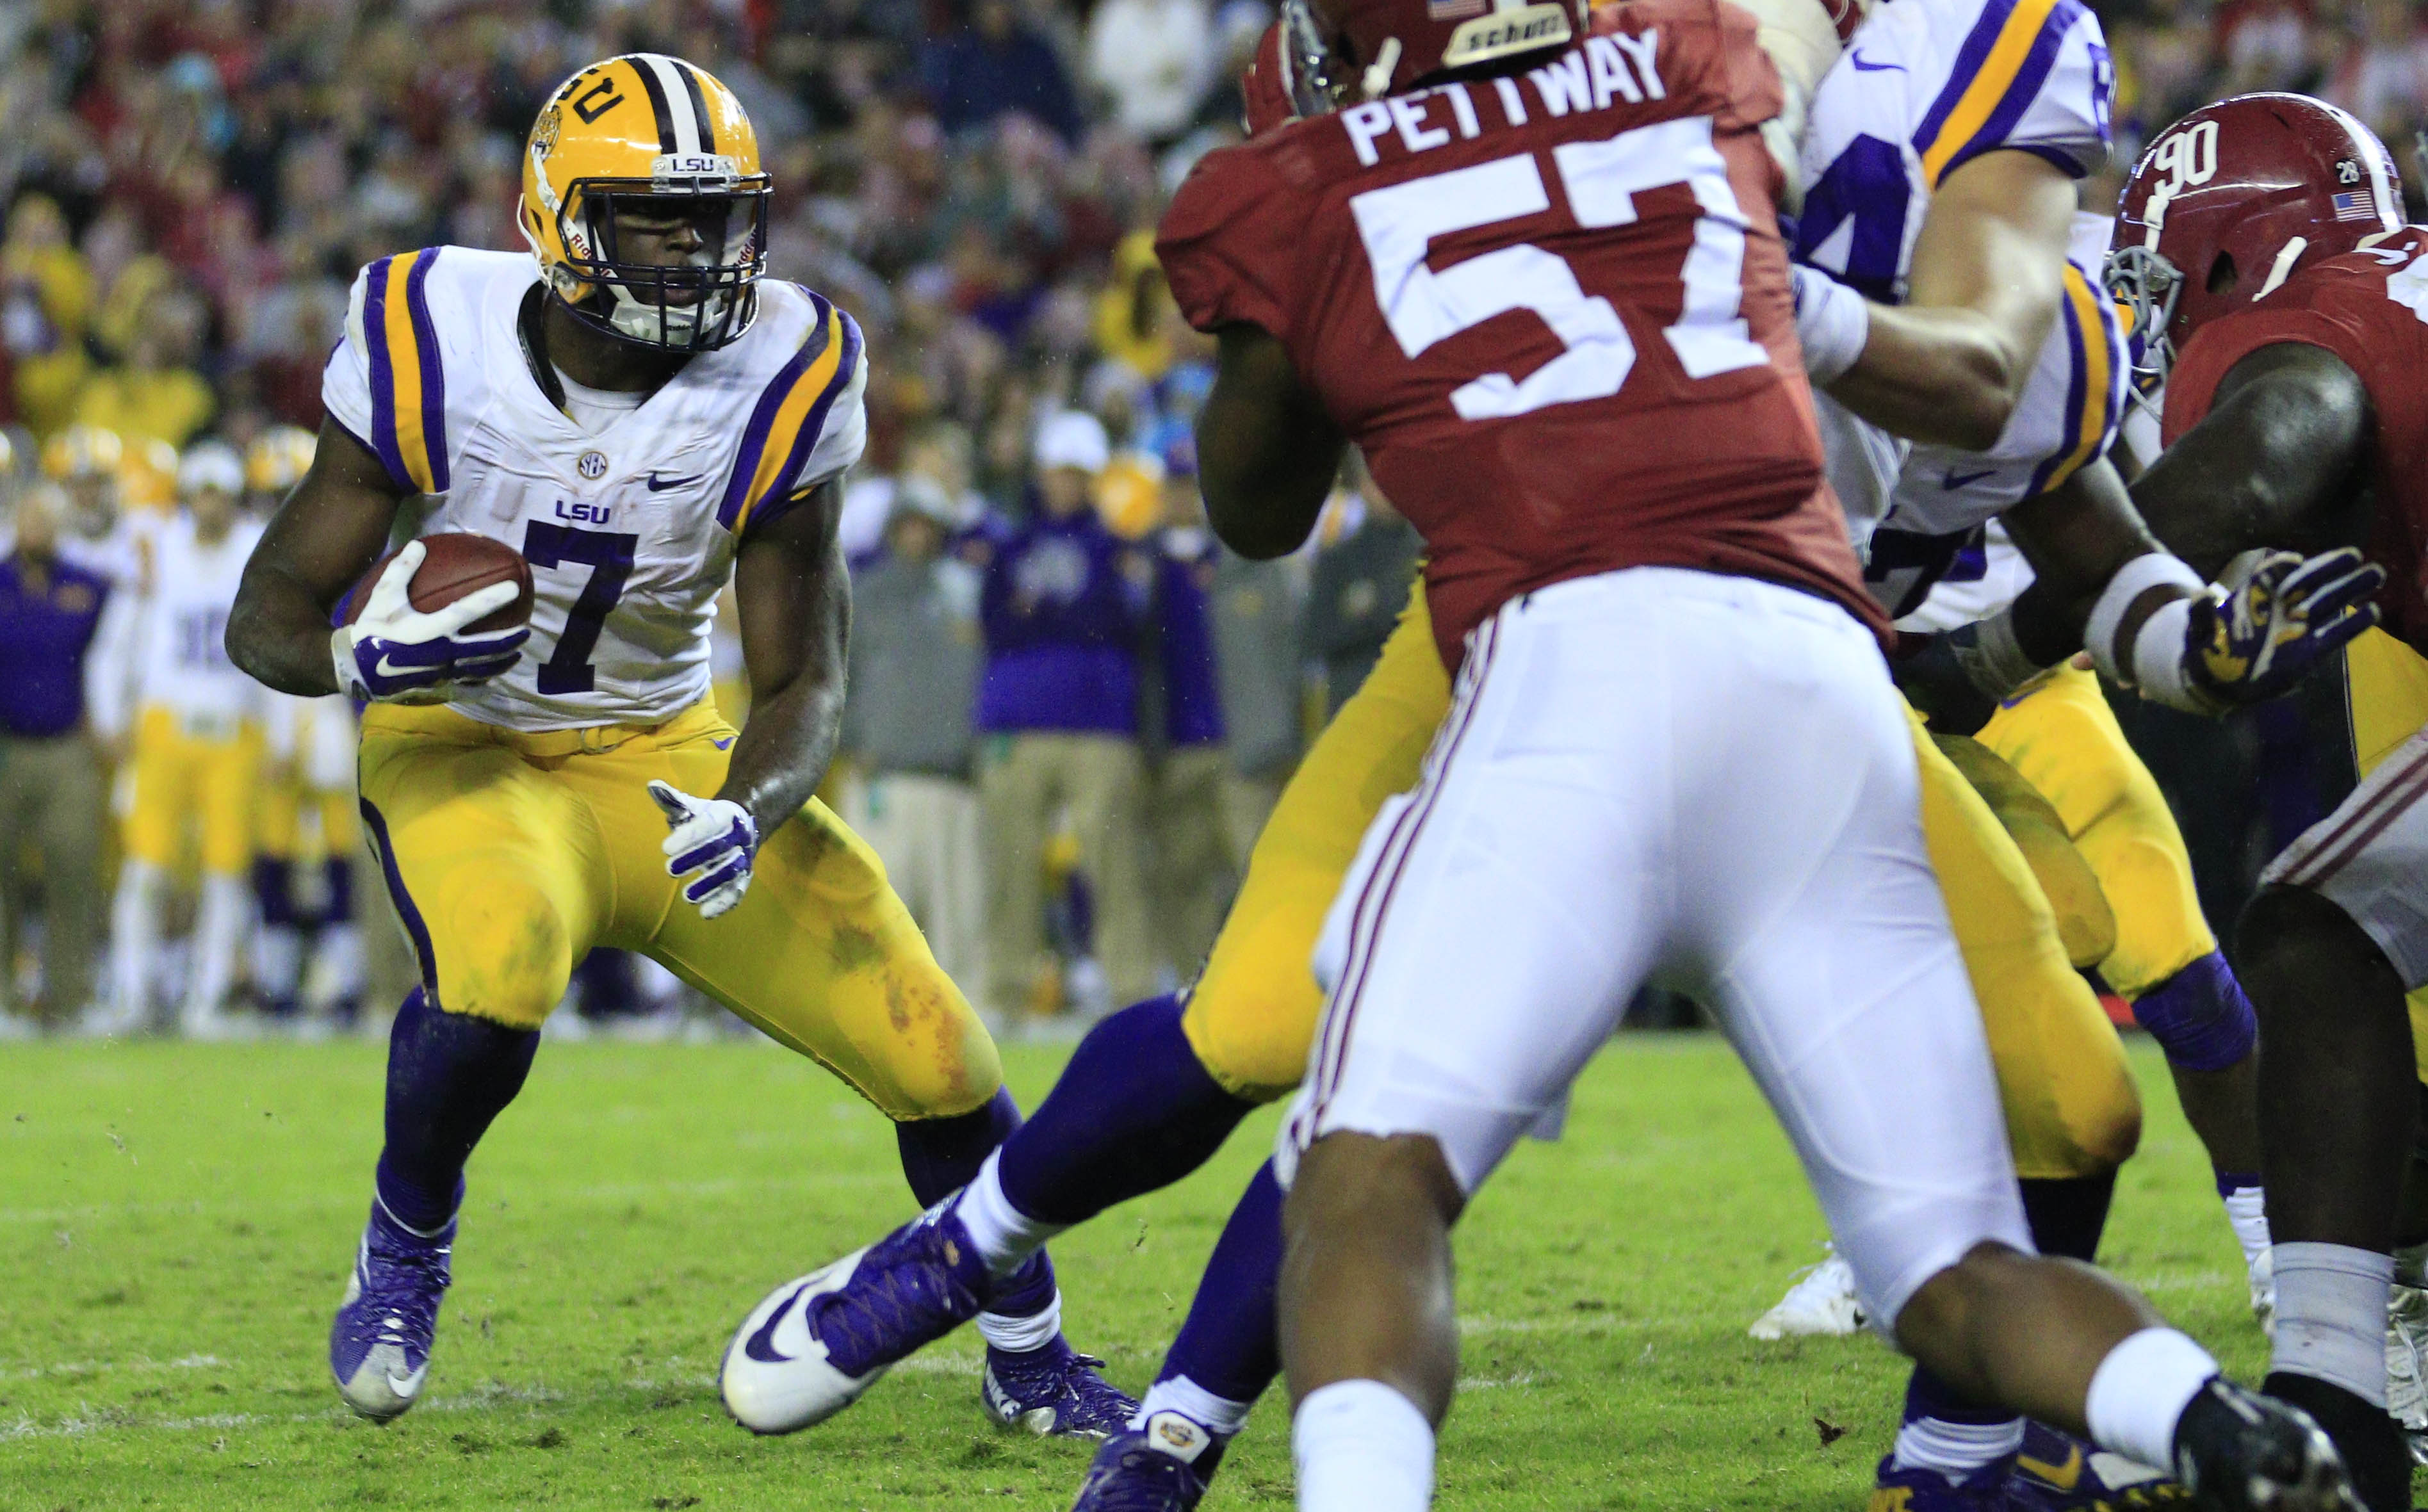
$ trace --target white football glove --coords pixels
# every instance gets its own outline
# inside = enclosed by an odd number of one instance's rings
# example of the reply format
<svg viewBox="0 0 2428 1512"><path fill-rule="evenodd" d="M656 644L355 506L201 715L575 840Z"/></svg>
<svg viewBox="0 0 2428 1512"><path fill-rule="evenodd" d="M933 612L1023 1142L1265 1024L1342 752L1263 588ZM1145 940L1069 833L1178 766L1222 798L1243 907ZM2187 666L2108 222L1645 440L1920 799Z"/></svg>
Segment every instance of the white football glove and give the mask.
<svg viewBox="0 0 2428 1512"><path fill-rule="evenodd" d="M743 806L726 799L698 797L678 790L663 781L652 780L647 787L667 819L671 831L662 845L670 877L690 879L682 888L683 898L697 906L704 919L714 919L735 906L746 893L760 836L754 820Z"/></svg>
<svg viewBox="0 0 2428 1512"><path fill-rule="evenodd" d="M431 614L415 609L410 600L409 584L427 554L427 545L418 540L404 547L374 584L355 623L336 627L330 640L339 690L365 700L424 704L448 702L456 685L485 681L512 668L531 633L528 624L488 633L463 633L468 625L512 602L519 590L512 582L489 584Z"/></svg>

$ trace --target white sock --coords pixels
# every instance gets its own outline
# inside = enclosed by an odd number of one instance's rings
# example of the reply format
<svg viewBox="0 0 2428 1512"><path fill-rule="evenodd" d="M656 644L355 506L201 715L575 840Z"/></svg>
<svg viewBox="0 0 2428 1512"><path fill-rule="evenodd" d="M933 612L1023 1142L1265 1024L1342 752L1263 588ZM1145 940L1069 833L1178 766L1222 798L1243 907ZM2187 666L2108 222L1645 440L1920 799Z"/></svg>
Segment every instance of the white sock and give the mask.
<svg viewBox="0 0 2428 1512"><path fill-rule="evenodd" d="M1435 1447L1434 1430L1420 1410L1406 1397L1380 1382L1359 1379L1334 1383L1315 1390L1301 1403L1293 1418L1292 1438L1300 1512L1427 1512L1433 1488Z"/></svg>
<svg viewBox="0 0 2428 1512"><path fill-rule="evenodd" d="M1016 1318L987 1312L980 1313L976 1321L978 1330L992 1347L1009 1352L1023 1353L1042 1348L1052 1341L1060 1333L1061 1299L1058 1290L1050 1305L1033 1315Z"/></svg>
<svg viewBox="0 0 2428 1512"><path fill-rule="evenodd" d="M2104 1448L2157 1470L2173 1471L2174 1432L2182 1413L2204 1385L2220 1372L2215 1360L2190 1337L2171 1327L2154 1326L2136 1332L2116 1345L2098 1365L2089 1389L2084 1413L2094 1442Z"/></svg>
<svg viewBox="0 0 2428 1512"><path fill-rule="evenodd" d="M1143 1428L1149 1416L1159 1411L1176 1411L1219 1437L1227 1438L1241 1430L1252 1409L1254 1402L1239 1402L1213 1393L1184 1374L1154 1383L1127 1425L1133 1429Z"/></svg>
<svg viewBox="0 0 2428 1512"><path fill-rule="evenodd" d="M124 862L112 906L111 994L117 1016L126 1027L140 1029L149 1024L152 982L156 967L160 870L150 863L130 858Z"/></svg>
<svg viewBox="0 0 2428 1512"><path fill-rule="evenodd" d="M2380 1408L2387 1405L2385 1353L2386 1317L2394 1262L2390 1256L2341 1245L2314 1242L2285 1242L2272 1248L2277 1299L2270 1370L2293 1372L2342 1387Z"/></svg>
<svg viewBox="0 0 2428 1512"><path fill-rule="evenodd" d="M277 999L290 996L297 991L302 975L304 946L299 930L288 925L265 925L254 933L253 972L255 986L267 998Z"/></svg>
<svg viewBox="0 0 2428 1512"><path fill-rule="evenodd" d="M1953 1487L1993 1463L2014 1454L2023 1443L2025 1425L2020 1417L1996 1423L1960 1423L1926 1416L1902 1424L1895 1441L1893 1463L1897 1470L1928 1469L1942 1473Z"/></svg>
<svg viewBox="0 0 2428 1512"><path fill-rule="evenodd" d="M232 984L248 918L250 897L240 878L205 874L195 928L195 962L184 1006L186 1014L207 1016L219 1009Z"/></svg>
<svg viewBox="0 0 2428 1512"><path fill-rule="evenodd" d="M989 1154L978 1175L963 1191L954 1209L991 1274L999 1279L1009 1274L1068 1225L1045 1224L1020 1211L1004 1193L998 1175L1000 1149Z"/></svg>
<svg viewBox="0 0 2428 1512"><path fill-rule="evenodd" d="M2264 1189L2254 1186L2238 1188L2223 1199L2227 1217L2245 1256L2247 1269L2257 1263L2259 1257L2268 1252L2271 1242L2264 1204Z"/></svg>

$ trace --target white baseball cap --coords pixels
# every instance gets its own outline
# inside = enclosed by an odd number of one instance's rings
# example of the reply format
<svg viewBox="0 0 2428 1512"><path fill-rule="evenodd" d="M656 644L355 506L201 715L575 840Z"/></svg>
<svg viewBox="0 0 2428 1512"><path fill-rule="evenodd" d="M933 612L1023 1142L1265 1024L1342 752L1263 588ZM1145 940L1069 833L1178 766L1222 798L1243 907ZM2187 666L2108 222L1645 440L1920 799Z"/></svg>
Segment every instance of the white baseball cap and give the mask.
<svg viewBox="0 0 2428 1512"><path fill-rule="evenodd" d="M1034 451L1034 464L1040 468L1073 467L1092 474L1101 472L1108 461L1109 446L1104 426L1094 416L1084 411L1065 409L1050 415L1039 429Z"/></svg>
<svg viewBox="0 0 2428 1512"><path fill-rule="evenodd" d="M176 484L181 496L214 487L232 494L242 494L245 477L242 461L233 449L219 441L204 441L187 450L178 465Z"/></svg>

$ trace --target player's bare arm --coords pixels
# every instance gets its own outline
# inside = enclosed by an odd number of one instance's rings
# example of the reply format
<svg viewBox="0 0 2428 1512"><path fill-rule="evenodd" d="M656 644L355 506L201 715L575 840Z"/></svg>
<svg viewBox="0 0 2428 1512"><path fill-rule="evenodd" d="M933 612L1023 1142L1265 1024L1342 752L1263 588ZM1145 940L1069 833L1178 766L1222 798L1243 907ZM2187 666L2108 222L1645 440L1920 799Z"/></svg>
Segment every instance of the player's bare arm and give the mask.
<svg viewBox="0 0 2428 1512"><path fill-rule="evenodd" d="M1249 559L1271 559L1294 551L1310 534L1340 464L1345 436L1298 374L1280 340L1255 326L1233 324L1221 331L1217 379L1197 422L1200 479L1211 525L1224 543Z"/></svg>
<svg viewBox="0 0 2428 1512"><path fill-rule="evenodd" d="M403 497L377 457L335 420L323 420L311 468L271 519L248 565L226 629L225 643L230 658L253 677L282 692L308 697L341 692L329 648L332 609L387 543L397 509Z"/></svg>
<svg viewBox="0 0 2428 1512"><path fill-rule="evenodd" d="M1897 306L1868 304L1868 329L1853 365L1826 384L1829 393L1850 410L1892 434L1921 442L1986 452L2004 430L2057 316L2075 193L2074 181L2051 162L2026 151L2003 150L1984 154L1959 168L1939 183L1911 256L1907 302ZM1832 284L1832 297L1852 298L1853 291Z"/></svg>
<svg viewBox="0 0 2428 1512"><path fill-rule="evenodd" d="M2363 542L2374 513L2366 480L2376 421L2363 383L2342 358L2307 343L2277 343L2257 348L2228 370L2207 417L2165 452L2133 485L2132 500L2159 539L2203 572L2213 576L2240 552L2262 546L2314 552Z"/></svg>
<svg viewBox="0 0 2428 1512"><path fill-rule="evenodd" d="M746 666L752 691L750 716L734 748L728 779L716 797L744 806L763 834L800 810L823 779L837 746L844 702L851 609L848 573L837 534L843 480L836 476L812 487L793 509L746 540L735 557L735 591Z"/></svg>

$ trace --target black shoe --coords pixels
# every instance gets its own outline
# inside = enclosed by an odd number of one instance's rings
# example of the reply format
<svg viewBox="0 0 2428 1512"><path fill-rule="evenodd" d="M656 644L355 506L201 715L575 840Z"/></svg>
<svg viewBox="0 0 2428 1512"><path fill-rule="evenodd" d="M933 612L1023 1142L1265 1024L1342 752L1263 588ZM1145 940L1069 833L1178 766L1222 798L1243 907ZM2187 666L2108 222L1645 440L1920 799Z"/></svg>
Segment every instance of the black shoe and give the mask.
<svg viewBox="0 0 2428 1512"><path fill-rule="evenodd" d="M2211 1379L2193 1398L2177 1423L2174 1447L2176 1475L2201 1506L2212 1512L2362 1512L2336 1446L2310 1417L2295 1405L2250 1391L2220 1376Z"/></svg>
<svg viewBox="0 0 2428 1512"><path fill-rule="evenodd" d="M2318 1378L2289 1372L2272 1372L2262 1384L2263 1391L2304 1411L2321 1427L2339 1453L2361 1504L2371 1512L2408 1512L2411 1507L2411 1462L2400 1424L2386 1412L2349 1390Z"/></svg>

